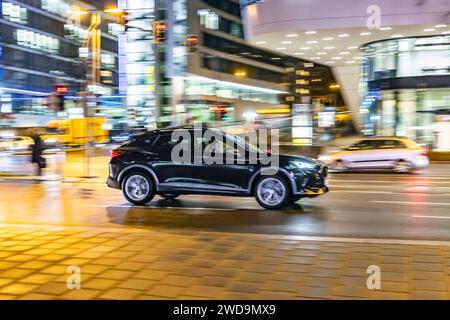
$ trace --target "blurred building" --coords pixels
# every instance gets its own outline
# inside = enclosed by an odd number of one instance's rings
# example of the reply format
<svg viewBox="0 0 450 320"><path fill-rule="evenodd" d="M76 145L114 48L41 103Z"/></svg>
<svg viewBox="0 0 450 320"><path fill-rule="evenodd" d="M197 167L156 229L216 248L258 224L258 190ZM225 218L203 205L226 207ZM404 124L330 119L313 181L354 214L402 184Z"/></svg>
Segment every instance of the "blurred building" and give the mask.
<svg viewBox="0 0 450 320"><path fill-rule="evenodd" d="M272 49L280 48L285 41L291 41L285 48L284 53L329 66L335 75L346 103L353 112L361 132L370 135L394 135L407 136L435 148L441 148L449 142L450 112L450 13L448 1L436 0L416 1L412 0L392 1L348 0L334 1L330 0L312 1L270 0L242 0L244 24L248 39L252 44L265 43Z"/></svg>
<svg viewBox="0 0 450 320"><path fill-rule="evenodd" d="M119 7L128 10L128 21L126 44L120 46L127 54L127 74L123 76L123 83L127 83L128 106L130 119L149 128L174 124L182 124L194 121L211 122L235 121L290 116L292 105L301 103L305 97L318 99L333 105L345 105L337 87L329 88L336 83L329 67L284 54L279 50L269 50L260 45L258 47L247 42L242 21L239 0L156 0L132 1L119 1ZM152 28L152 35L145 31ZM151 35L154 46L148 40Z"/></svg>
<svg viewBox="0 0 450 320"><path fill-rule="evenodd" d="M22 126L43 125L54 113L51 95L58 88L63 88L66 98L63 108L72 116L82 116L82 110L77 102L77 93L86 90L85 86L89 65L85 58L89 55L88 48L83 48L83 43L89 34L90 14L79 15L72 13L76 11L98 10L93 5L86 2L63 0L0 0L0 80L1 112L2 118L12 114L19 115L12 118L19 119ZM87 89L92 92L107 96L116 95L118 88L118 71L117 36L118 28L114 17L105 17L101 27L101 56L100 83ZM113 101L105 100L105 105L113 106ZM47 115L48 117L36 118L31 115Z"/></svg>

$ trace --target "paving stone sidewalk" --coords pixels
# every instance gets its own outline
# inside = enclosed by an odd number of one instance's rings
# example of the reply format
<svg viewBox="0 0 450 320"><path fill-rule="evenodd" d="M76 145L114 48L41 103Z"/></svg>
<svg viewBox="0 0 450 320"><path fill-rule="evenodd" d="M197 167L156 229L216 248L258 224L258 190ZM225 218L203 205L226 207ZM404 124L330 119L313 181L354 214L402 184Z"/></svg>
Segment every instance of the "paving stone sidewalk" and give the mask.
<svg viewBox="0 0 450 320"><path fill-rule="evenodd" d="M163 231L153 231L137 228L61 227L30 225L6 225L0 225L0 299L331 299L450 299L450 246L443 244L429 245L394 243L370 243L309 240L293 237L199 232ZM381 290L368 290L366 283L368 276L367 269L371 264L381 267ZM81 290L71 290L67 289L68 268L74 265L81 269Z"/></svg>

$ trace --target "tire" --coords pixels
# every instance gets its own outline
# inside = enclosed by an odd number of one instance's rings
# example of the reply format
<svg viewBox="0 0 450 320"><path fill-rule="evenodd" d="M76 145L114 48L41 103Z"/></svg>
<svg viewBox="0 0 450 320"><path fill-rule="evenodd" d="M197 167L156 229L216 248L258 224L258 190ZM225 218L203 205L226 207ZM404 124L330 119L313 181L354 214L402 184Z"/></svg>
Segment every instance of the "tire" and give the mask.
<svg viewBox="0 0 450 320"><path fill-rule="evenodd" d="M164 199L169 200L177 199L175 198L179 197L179 194L171 193L163 193L158 195Z"/></svg>
<svg viewBox="0 0 450 320"><path fill-rule="evenodd" d="M255 197L258 204L264 208L269 209L280 209L286 206L290 201L291 196L289 187L287 183L281 178L277 176L266 176L259 179L255 186Z"/></svg>
<svg viewBox="0 0 450 320"><path fill-rule="evenodd" d="M337 172L344 172L348 170L348 168L344 161L340 160L337 160L333 163L332 168Z"/></svg>
<svg viewBox="0 0 450 320"><path fill-rule="evenodd" d="M155 185L151 177L144 173L140 172L132 172L127 175L123 181L122 186L122 191L124 195L128 202L135 205L143 205L151 201L155 194Z"/></svg>
<svg viewBox="0 0 450 320"><path fill-rule="evenodd" d="M412 170L412 165L408 161L402 160L398 160L395 165L393 169L394 172L400 174L406 174L411 172Z"/></svg>

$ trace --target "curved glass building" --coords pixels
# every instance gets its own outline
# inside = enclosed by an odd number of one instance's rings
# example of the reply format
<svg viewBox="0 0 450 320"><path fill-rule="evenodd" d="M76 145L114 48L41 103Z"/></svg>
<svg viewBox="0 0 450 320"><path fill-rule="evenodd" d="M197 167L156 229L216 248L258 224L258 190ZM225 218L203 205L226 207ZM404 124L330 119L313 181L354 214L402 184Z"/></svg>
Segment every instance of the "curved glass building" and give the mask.
<svg viewBox="0 0 450 320"><path fill-rule="evenodd" d="M370 134L407 136L415 139L419 142L432 146L436 142L437 118L442 117L450 105L450 35L441 35L439 36L417 37L394 39L373 42L362 46L364 58L362 81L366 97L371 97L363 105L361 110L364 115L364 131Z"/></svg>

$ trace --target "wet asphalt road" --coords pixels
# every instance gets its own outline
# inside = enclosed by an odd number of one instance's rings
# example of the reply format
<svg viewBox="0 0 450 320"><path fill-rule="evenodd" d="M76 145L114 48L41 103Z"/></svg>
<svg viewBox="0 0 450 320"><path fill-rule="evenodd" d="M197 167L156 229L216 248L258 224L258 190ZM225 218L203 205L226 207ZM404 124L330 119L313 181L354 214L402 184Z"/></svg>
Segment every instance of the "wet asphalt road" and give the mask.
<svg viewBox="0 0 450 320"><path fill-rule="evenodd" d="M252 198L242 198L211 196L182 196L178 199L170 201L156 197L147 207L134 207L127 204L119 190L108 189L101 179L90 181L62 182L26 182L0 181L0 224L33 224L99 226L180 230L197 230L221 232L361 238L450 240L450 164L433 164L429 170L409 175L398 175L390 173L359 173L331 174L329 178L330 194L313 199L301 200L296 204L281 211L262 210Z"/></svg>

